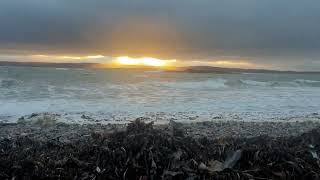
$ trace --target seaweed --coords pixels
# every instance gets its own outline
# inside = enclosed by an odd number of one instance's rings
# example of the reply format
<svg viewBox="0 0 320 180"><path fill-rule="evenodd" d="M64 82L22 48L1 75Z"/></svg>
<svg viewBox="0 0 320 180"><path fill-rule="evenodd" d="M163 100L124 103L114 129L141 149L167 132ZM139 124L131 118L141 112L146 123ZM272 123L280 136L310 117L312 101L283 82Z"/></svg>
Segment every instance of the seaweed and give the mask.
<svg viewBox="0 0 320 180"><path fill-rule="evenodd" d="M41 139L26 134L15 137L0 139L0 179L132 179L142 180L147 179L155 180L160 179L280 179L319 179L320 169L319 153L320 149L320 129L316 129L296 137L273 137L263 136L251 138L226 138L222 139L194 138L186 135L177 122L171 122L166 130L154 128L153 123L144 123L142 119L138 119L128 125L125 131L93 131L88 135L79 134L76 138L71 138L67 141L58 137Z"/></svg>

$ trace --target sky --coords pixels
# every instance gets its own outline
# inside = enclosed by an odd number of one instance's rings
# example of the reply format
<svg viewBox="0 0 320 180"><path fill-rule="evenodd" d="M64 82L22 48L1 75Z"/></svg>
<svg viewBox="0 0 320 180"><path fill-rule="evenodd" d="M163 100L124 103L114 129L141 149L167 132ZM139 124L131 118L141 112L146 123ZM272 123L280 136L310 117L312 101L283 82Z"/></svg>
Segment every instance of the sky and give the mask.
<svg viewBox="0 0 320 180"><path fill-rule="evenodd" d="M315 71L320 70L320 0L314 0L214 0L164 0L158 1L148 0L29 0L0 0L0 61L42 61L65 62L107 62L119 56L139 57L151 57L161 59L174 59L186 65L205 65L256 68Z"/></svg>

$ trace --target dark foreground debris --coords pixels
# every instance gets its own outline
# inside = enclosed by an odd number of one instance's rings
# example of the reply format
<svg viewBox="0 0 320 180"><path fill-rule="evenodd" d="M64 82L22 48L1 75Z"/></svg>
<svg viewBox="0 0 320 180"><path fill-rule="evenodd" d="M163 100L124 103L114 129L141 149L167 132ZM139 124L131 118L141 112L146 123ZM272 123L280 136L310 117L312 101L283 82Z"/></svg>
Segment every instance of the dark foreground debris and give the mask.
<svg viewBox="0 0 320 180"><path fill-rule="evenodd" d="M320 171L320 129L316 129L297 137L273 138L265 136L247 139L237 139L233 138L225 139L209 139L205 138L195 139L184 135L183 130L173 121L167 130L159 129L154 129L152 124L147 124L137 120L127 126L127 131L112 132L106 131L94 132L89 135L62 141L58 136L54 138L41 139L25 134L12 138L0 138L0 179L135 179L139 180L154 179L269 179L319 179Z"/></svg>

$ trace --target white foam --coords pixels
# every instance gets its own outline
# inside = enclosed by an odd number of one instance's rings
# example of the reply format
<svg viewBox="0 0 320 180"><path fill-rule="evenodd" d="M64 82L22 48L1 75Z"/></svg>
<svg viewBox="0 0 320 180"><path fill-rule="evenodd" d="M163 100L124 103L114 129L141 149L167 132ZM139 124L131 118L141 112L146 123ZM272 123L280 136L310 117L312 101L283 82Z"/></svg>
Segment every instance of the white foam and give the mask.
<svg viewBox="0 0 320 180"><path fill-rule="evenodd" d="M57 70L62 70L65 71L70 69L68 68L54 68Z"/></svg>
<svg viewBox="0 0 320 180"><path fill-rule="evenodd" d="M47 112L60 114L63 119L74 122L88 122L92 123L101 122L126 122L142 116L158 122L166 122L171 119L175 119L183 121L196 121L200 119L249 120L263 120L286 119L297 117L305 118L309 114L320 112L320 87L316 77L307 76L291 78L285 77L277 77L265 74L260 78L258 73L253 76L244 74L238 75L230 74L214 75L216 74L174 73L147 74L149 77L135 78L146 72L135 72L111 71L113 72L87 70L90 76L73 69L69 69L67 74L62 76L60 70L52 71L44 71L40 69L17 69L12 77L5 72L0 72L1 84L8 79L18 83L0 89L0 119L11 117L18 119L20 116ZM83 113L95 119L89 121L80 117Z"/></svg>
<svg viewBox="0 0 320 180"><path fill-rule="evenodd" d="M227 82L227 80L218 78L220 79L202 81L198 81L182 82L162 82L162 85L172 88L192 89L198 89L198 90L203 88L208 89L218 89L227 87L225 83Z"/></svg>
<svg viewBox="0 0 320 180"><path fill-rule="evenodd" d="M263 82L259 81L247 80L243 80L242 82L247 85L256 86L269 86L270 84L270 82Z"/></svg>
<svg viewBox="0 0 320 180"><path fill-rule="evenodd" d="M312 80L301 79L298 79L294 80L295 82L302 83L320 83L320 81Z"/></svg>

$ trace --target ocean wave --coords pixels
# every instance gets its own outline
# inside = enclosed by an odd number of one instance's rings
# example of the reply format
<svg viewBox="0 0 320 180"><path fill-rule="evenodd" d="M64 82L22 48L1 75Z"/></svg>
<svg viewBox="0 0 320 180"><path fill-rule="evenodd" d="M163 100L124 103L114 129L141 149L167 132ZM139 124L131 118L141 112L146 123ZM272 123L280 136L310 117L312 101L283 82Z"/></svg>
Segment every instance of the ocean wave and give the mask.
<svg viewBox="0 0 320 180"><path fill-rule="evenodd" d="M308 80L300 79L296 79L298 80L288 81L268 81L268 82L249 80L228 80L225 84L232 87L251 87L255 86L260 87L320 87L320 81Z"/></svg>
<svg viewBox="0 0 320 180"><path fill-rule="evenodd" d="M304 83L320 83L320 81L312 80L298 79L294 80L295 82Z"/></svg>
<svg viewBox="0 0 320 180"><path fill-rule="evenodd" d="M303 86L302 86L295 82L272 82L270 86L273 87L305 87Z"/></svg>
<svg viewBox="0 0 320 180"><path fill-rule="evenodd" d="M218 79L214 80L200 81L196 82L192 81L186 82L165 82L161 84L163 85L170 88L174 88L191 89L203 89L201 88L210 89L214 89L225 88L227 87L226 82L228 82L224 79Z"/></svg>
<svg viewBox="0 0 320 180"><path fill-rule="evenodd" d="M229 87L242 87L246 86L246 83L241 80L226 80L226 82L224 84Z"/></svg>
<svg viewBox="0 0 320 180"><path fill-rule="evenodd" d="M18 81L14 79L0 79L0 87L3 88L9 88L15 86L17 83L18 85Z"/></svg>
<svg viewBox="0 0 320 180"><path fill-rule="evenodd" d="M242 80L241 82L246 85L255 86L268 86L271 84L268 82L255 81L251 80Z"/></svg>
<svg viewBox="0 0 320 180"><path fill-rule="evenodd" d="M320 81L312 80L299 79L295 79L297 80L294 80L294 82L302 86L309 86L316 87L320 87Z"/></svg>
<svg viewBox="0 0 320 180"><path fill-rule="evenodd" d="M231 79L217 78L218 79L213 79L202 81L173 81L157 82L151 83L152 87L165 87L165 88L197 90L206 89L204 90L213 89L237 88L271 87L269 88L276 87L320 87L320 81L303 80L283 81L260 81L235 79ZM114 84L109 84L107 89L136 89L140 85L134 84L118 85ZM149 83L143 82L144 86L147 86L151 84Z"/></svg>
<svg viewBox="0 0 320 180"><path fill-rule="evenodd" d="M54 68L57 70L61 70L66 71L64 70L69 70L69 68Z"/></svg>
<svg viewBox="0 0 320 180"><path fill-rule="evenodd" d="M211 80L195 82L166 82L165 85L166 86L174 88L193 89L199 89L203 88L208 89L215 89L233 87L233 88L258 87L320 87L320 81L306 80L281 81L266 81L268 82L261 81L247 80L218 79L214 79L216 80Z"/></svg>
<svg viewBox="0 0 320 180"><path fill-rule="evenodd" d="M63 87L63 90L70 91L89 91L90 89L85 87L73 86L67 86Z"/></svg>

